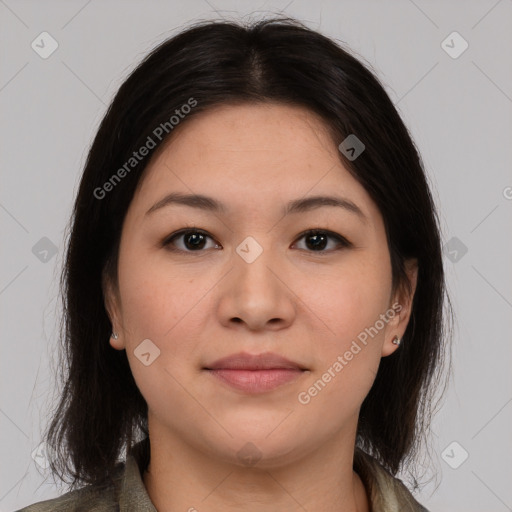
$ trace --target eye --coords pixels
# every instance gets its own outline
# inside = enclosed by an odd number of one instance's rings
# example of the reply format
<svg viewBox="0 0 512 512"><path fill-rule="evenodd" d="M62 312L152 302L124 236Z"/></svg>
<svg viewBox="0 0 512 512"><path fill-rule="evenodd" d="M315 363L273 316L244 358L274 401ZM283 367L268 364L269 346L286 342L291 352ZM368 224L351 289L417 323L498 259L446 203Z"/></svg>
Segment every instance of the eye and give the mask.
<svg viewBox="0 0 512 512"><path fill-rule="evenodd" d="M352 245L349 241L340 235L327 230L319 229L312 230L308 230L301 235L298 240L305 239L306 241L306 247L309 252L330 252L344 248L351 247ZM337 245L334 249L324 250L329 243L329 239L336 241Z"/></svg>
<svg viewBox="0 0 512 512"><path fill-rule="evenodd" d="M214 240L204 231L196 228L187 228L174 233L164 240L163 245L166 246L176 245L175 241L182 238L183 240L181 247L169 247L170 250L173 250L185 252L201 252L202 249L207 249L206 244L206 239ZM213 246L219 247L218 243Z"/></svg>
<svg viewBox="0 0 512 512"><path fill-rule="evenodd" d="M169 250L187 252L202 252L202 250L210 248L219 248L221 246L215 242L212 247L207 247L208 238L214 242L213 238L204 231L198 228L186 228L172 234L163 241L162 245L168 247ZM297 240L305 239L306 249L300 249L310 252L322 252L320 253L331 252L343 248L347 248L353 246L350 242L339 234L327 230L319 229L314 229L303 232ZM328 250L325 250L330 240L335 242L335 247ZM176 242L181 239L181 243Z"/></svg>

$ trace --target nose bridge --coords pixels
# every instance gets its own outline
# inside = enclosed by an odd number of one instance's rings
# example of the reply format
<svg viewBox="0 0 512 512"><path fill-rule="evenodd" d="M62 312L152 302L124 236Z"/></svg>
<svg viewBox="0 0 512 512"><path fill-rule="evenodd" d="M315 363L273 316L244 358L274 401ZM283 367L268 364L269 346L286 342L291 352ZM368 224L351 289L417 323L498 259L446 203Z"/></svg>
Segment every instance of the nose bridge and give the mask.
<svg viewBox="0 0 512 512"><path fill-rule="evenodd" d="M229 281L223 289L220 305L220 313L226 326L232 320L241 321L253 331L271 325L275 328L281 328L292 321L295 309L285 286L279 277L281 263L275 247L271 247L271 235L258 234L253 236L247 236L236 246L233 262L234 269L230 274ZM276 320L280 321L277 325Z"/></svg>
<svg viewBox="0 0 512 512"><path fill-rule="evenodd" d="M247 236L236 248L235 252L237 256L235 259L236 273L237 279L248 280L252 287L261 284L268 286L268 280L274 281L276 278L274 274L277 269L272 272L272 267L277 267L277 263L276 258L278 257L270 241L272 236L266 235Z"/></svg>

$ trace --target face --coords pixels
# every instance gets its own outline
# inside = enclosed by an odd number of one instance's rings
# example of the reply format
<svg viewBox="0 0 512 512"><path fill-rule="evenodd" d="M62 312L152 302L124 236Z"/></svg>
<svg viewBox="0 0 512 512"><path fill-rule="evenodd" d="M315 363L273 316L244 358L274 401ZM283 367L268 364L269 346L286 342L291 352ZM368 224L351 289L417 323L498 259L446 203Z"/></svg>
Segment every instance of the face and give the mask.
<svg viewBox="0 0 512 512"><path fill-rule="evenodd" d="M408 321L410 298L393 293L391 265L382 215L365 190L342 165L336 144L329 138L322 120L303 108L271 104L218 107L188 120L150 163L127 212L122 232L118 268L118 289L106 289L106 305L119 338L110 342L115 349L125 350L136 382L148 405L150 426L174 442L181 442L226 461L242 464L245 451L260 459L260 467L290 462L355 432L360 405L372 386L381 358L397 350L391 339L402 336ZM216 360L240 353L255 355L272 353L287 359L300 368L262 371L229 369L210 371ZM204 200L189 204L164 200L170 194L201 194L214 200L218 210ZM321 195L338 199L338 206L328 201L291 204Z"/></svg>

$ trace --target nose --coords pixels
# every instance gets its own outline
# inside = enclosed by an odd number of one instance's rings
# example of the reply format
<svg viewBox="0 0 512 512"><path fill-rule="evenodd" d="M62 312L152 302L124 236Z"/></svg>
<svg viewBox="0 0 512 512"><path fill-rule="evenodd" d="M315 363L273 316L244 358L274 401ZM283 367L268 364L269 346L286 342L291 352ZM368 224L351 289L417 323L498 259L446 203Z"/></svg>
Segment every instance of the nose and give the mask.
<svg viewBox="0 0 512 512"><path fill-rule="evenodd" d="M285 258L260 243L263 250L254 260L245 257L243 251L233 253L232 261L234 266L222 282L219 292L218 312L222 325L231 327L235 324L241 324L251 331L256 331L268 329L279 330L287 327L293 322L296 312L296 296L293 290L291 272L287 271Z"/></svg>

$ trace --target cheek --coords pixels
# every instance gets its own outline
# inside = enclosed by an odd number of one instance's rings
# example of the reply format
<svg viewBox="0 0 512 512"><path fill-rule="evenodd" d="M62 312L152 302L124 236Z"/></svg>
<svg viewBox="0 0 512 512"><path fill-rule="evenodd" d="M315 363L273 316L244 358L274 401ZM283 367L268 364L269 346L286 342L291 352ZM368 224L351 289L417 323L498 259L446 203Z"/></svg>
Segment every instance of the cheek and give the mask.
<svg viewBox="0 0 512 512"><path fill-rule="evenodd" d="M127 249L124 258L119 260L119 279L121 296L123 301L123 312L124 326L133 338L153 336L157 340L171 334L173 329L184 317L194 304L200 300L202 291L196 280L184 278L182 269L178 266L164 265L159 258L152 257L150 254L140 255Z"/></svg>
<svg viewBox="0 0 512 512"><path fill-rule="evenodd" d="M348 411L357 409L372 386L380 362L382 346L387 323L381 319L388 309L388 302L391 289L391 269L387 259L379 258L371 259L362 258L352 260L332 275L310 294L310 309L317 314L322 335L315 338L319 348L316 352L314 371L308 383L312 387L303 389L320 410L332 410L329 414L338 415ZM330 408L333 403L339 404L339 408Z"/></svg>
<svg viewBox="0 0 512 512"><path fill-rule="evenodd" d="M184 279L177 269L170 273L168 268L164 273L158 265L142 265L128 259L119 266L120 287L123 300L123 325L126 335L126 351L133 376L139 389L151 409L181 407L184 399L182 383L186 382L186 365L182 362L190 360L190 355L199 341L195 328L194 315L198 313L195 308L207 291L206 283L198 286L197 280Z"/></svg>
<svg viewBox="0 0 512 512"><path fill-rule="evenodd" d="M126 334L126 350L133 375L143 394L149 396L143 391L150 386L158 386L158 380L170 381L171 388L173 381L165 369L171 370L180 381L185 365L174 363L178 361L188 361L198 342L197 316L201 310L201 302L211 286L207 281L184 276L182 268L159 264L158 258L152 259L148 256L141 261L135 254L132 257L127 249L124 259L119 261L119 283L122 300L123 328ZM139 358L141 343L149 339L151 343L145 342L158 356L150 366L144 366ZM152 354L145 359L152 360Z"/></svg>
<svg viewBox="0 0 512 512"><path fill-rule="evenodd" d="M391 269L386 259L380 261L368 258L353 259L324 281L323 285L313 289L312 299L315 303L312 307L319 315L329 329L333 341L332 345L338 348L342 348L361 333L375 324L381 314L384 314L387 309L391 288Z"/></svg>

